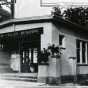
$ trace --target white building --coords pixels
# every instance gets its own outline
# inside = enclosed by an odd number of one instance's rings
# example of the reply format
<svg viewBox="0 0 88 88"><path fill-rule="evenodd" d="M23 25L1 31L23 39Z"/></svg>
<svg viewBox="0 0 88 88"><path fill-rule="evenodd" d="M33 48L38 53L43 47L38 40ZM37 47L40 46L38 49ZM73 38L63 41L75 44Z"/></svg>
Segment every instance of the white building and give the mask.
<svg viewBox="0 0 88 88"><path fill-rule="evenodd" d="M14 74L18 72L23 73L36 73L37 78L38 76L38 81L45 82L47 78L48 82L52 82L51 79L55 80L55 82L59 82L59 79L62 79L62 81L66 80L67 82L68 80L73 81L74 75L79 74L80 76L87 75L88 73L88 38L88 30L76 24L74 24L70 22L58 17L48 16L42 16L38 17L32 17L19 19L15 19L1 23L0 26L0 72L3 73L11 73L13 72ZM37 55L41 49L42 50L43 48L47 48L49 44L54 44L62 47L66 49L64 50L63 50L60 58L50 58L48 64L49 65L38 65L38 60ZM76 61L77 59L77 63Z"/></svg>

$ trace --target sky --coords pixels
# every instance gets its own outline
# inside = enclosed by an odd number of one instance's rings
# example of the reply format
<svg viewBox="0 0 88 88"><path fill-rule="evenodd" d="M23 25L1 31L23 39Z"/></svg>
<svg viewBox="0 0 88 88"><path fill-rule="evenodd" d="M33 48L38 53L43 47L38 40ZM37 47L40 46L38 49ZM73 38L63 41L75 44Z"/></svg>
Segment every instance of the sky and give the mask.
<svg viewBox="0 0 88 88"><path fill-rule="evenodd" d="M40 0L17 0L15 7L15 18L29 17L36 16L49 15L50 14L52 9L51 8L53 7L41 7L40 4Z"/></svg>
<svg viewBox="0 0 88 88"><path fill-rule="evenodd" d="M68 4L58 3L61 2L72 2L76 3L87 4L88 6L88 0L16 0L15 9L15 18L20 18L27 17L38 16L47 15L51 14L52 7L48 7L44 6L41 7L40 2L41 1L44 3L57 3L57 5L61 5L61 6L66 8L66 5ZM6 9L8 8L3 7Z"/></svg>
<svg viewBox="0 0 88 88"><path fill-rule="evenodd" d="M40 2L41 0L16 0L17 2L16 1L15 14L15 18L29 17L34 16L38 16L47 15L51 13L52 7L42 7L40 6ZM57 3L58 6L58 4L63 6L62 7L66 6L66 4L60 3L58 2L70 2L79 3L83 5L84 4L88 5L88 0L42 0L42 2L45 3L51 3L51 2L53 3Z"/></svg>

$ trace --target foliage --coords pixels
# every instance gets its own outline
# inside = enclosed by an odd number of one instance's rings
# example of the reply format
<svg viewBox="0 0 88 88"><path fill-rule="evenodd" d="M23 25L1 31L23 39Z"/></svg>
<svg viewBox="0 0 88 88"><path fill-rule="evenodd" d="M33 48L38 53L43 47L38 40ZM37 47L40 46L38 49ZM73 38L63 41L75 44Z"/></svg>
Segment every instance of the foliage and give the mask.
<svg viewBox="0 0 88 88"><path fill-rule="evenodd" d="M67 8L67 9L62 12L64 13L61 13L61 9L57 7L55 7L53 12L54 16L61 16L61 17L74 23L80 24L81 25L85 25L87 23L88 17L88 8L87 7L83 7L71 8Z"/></svg>
<svg viewBox="0 0 88 88"><path fill-rule="evenodd" d="M0 22L1 22L11 19L11 14L0 6Z"/></svg>
<svg viewBox="0 0 88 88"><path fill-rule="evenodd" d="M39 52L38 59L38 63L40 64L43 63L41 64L46 63L48 62L48 56L51 54L46 50L48 49L43 48L43 50Z"/></svg>
<svg viewBox="0 0 88 88"><path fill-rule="evenodd" d="M57 7L53 7L53 11L51 13L52 15L57 16L62 16L61 11L61 9Z"/></svg>
<svg viewBox="0 0 88 88"><path fill-rule="evenodd" d="M63 14L64 14L66 19L70 20L70 21L81 25L85 25L87 20L88 20L88 8L78 7L80 8L70 8L66 10L65 10Z"/></svg>
<svg viewBox="0 0 88 88"><path fill-rule="evenodd" d="M56 46L53 44L49 46L48 47L47 49L43 48L43 50L39 53L38 58L38 62L39 64L44 63L48 63L49 56L54 57L60 57L62 53L61 52L61 48L57 46Z"/></svg>
<svg viewBox="0 0 88 88"><path fill-rule="evenodd" d="M48 49L50 53L52 56L61 55L61 51L60 47L56 46L55 45L54 43L53 45L49 46Z"/></svg>

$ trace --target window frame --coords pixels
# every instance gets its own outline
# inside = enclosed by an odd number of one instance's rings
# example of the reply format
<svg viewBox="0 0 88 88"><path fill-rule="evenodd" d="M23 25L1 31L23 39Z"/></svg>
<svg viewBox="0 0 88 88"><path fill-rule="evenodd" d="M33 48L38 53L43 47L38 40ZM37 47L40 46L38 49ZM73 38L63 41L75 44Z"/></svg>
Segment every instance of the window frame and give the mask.
<svg viewBox="0 0 88 88"><path fill-rule="evenodd" d="M65 48L65 35L63 34L59 34L59 46Z"/></svg>
<svg viewBox="0 0 88 88"><path fill-rule="evenodd" d="M82 40L77 39L76 42L76 52L77 60L77 64L88 64L88 41ZM77 47L77 43L79 40L79 45L81 46ZM83 56L85 55L84 59L85 59L83 62ZM78 55L77 53L79 52L79 57ZM83 42L84 44L84 49L83 46ZM79 62L78 59L78 57L79 58ZM84 52L85 52L85 53L84 54Z"/></svg>

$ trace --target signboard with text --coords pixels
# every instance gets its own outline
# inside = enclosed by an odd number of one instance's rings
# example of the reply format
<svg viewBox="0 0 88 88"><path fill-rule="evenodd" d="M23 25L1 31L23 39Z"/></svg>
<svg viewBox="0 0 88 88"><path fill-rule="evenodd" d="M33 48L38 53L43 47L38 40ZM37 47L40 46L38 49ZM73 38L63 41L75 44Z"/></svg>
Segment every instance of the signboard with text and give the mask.
<svg viewBox="0 0 88 88"><path fill-rule="evenodd" d="M41 4L40 2L41 6L54 6L58 5L69 6L88 6L88 0L41 0Z"/></svg>

